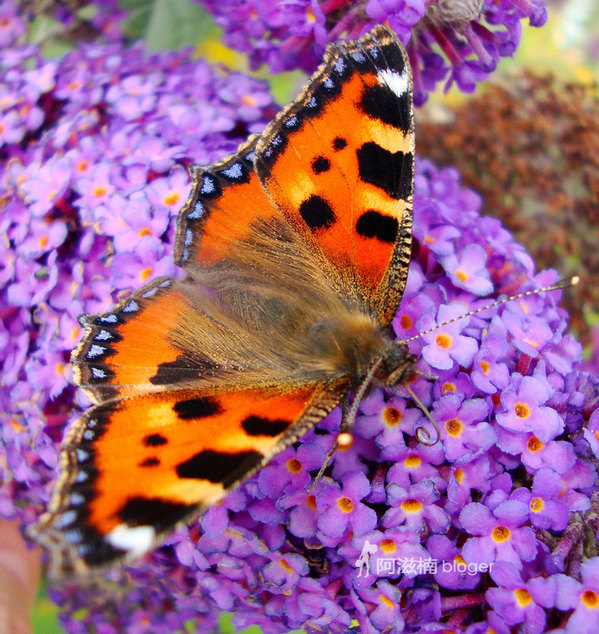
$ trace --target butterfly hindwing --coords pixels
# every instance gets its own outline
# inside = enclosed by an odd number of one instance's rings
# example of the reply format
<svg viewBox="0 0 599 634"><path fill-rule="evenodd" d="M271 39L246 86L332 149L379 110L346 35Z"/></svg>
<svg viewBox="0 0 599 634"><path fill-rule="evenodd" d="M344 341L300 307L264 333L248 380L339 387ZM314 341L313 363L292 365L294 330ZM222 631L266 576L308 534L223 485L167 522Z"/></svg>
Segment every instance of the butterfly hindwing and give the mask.
<svg viewBox="0 0 599 634"><path fill-rule="evenodd" d="M220 500L230 490L334 408L347 386L338 382L330 385L309 385L281 394L263 389L228 392L184 390L139 395L106 402L91 409L72 426L65 440L61 457L61 480L49 508L37 528L38 534L46 544L54 539L61 544L58 559L55 552L53 566L62 573L77 573L143 554L152 548L162 536L180 523Z"/></svg>
<svg viewBox="0 0 599 634"><path fill-rule="evenodd" d="M342 275L349 278L360 289L366 304L372 307L383 324L388 323L397 309L405 284L410 254L411 238L414 142L411 78L406 54L390 31L383 27L378 27L360 41L329 46L323 63L298 100L283 110L267 128L256 147L256 169L268 193L290 222L309 241L314 240Z"/></svg>
<svg viewBox="0 0 599 634"><path fill-rule="evenodd" d="M96 316L86 315L80 319L86 328L84 337L72 355L75 382L82 387L95 403L135 394L163 390L167 385L172 388L198 379L203 368L214 373L215 367L206 361L203 365L197 353L193 358L174 342L172 334L180 323L194 310L188 294L180 283L168 278L159 278L134 293L110 311Z"/></svg>

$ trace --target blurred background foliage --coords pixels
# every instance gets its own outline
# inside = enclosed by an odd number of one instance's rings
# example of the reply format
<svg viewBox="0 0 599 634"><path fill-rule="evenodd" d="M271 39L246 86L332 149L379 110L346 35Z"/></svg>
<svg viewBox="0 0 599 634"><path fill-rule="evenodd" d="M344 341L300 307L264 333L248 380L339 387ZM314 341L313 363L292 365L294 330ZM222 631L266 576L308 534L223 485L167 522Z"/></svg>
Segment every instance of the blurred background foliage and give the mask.
<svg viewBox="0 0 599 634"><path fill-rule="evenodd" d="M562 97L565 103L574 100L586 102L585 108L595 108L591 119L585 118L584 124L598 131L597 84L599 80L599 3L594 0L553 0L549 5L549 21L543 29L523 28L523 41L514 58L501 60L493 84L500 86L500 93L493 94L494 87L481 86L475 99L452 89L447 96L438 90L419 114L419 151L442 163L439 152L463 170L465 182L483 192L487 185L480 178L480 167L471 174L465 158L461 165L459 153L465 141L457 135L457 143L439 143L439 135L452 130L457 117L461 116L466 128L481 120L477 108L502 105L511 117L518 108L518 101L537 80L526 78L550 73L557 79L542 86L544 99ZM149 51L174 50L193 47L197 56L232 69L244 71L267 80L277 101L283 103L291 100L305 79L303 72L295 71L272 76L267 69L251 72L244 56L224 46L221 31L201 6L188 0L120 0L120 6L129 13L125 28L127 37L132 41L143 39ZM58 3L46 0L25 0L21 4L32 6L37 17L31 25L27 37L29 42L41 45L45 56L52 58L59 57L76 47L79 41L94 38L88 22L96 9L79 0L63 0ZM528 222L528 230L518 234L521 241L534 252L535 236L542 245L549 245L553 263L539 260L542 265L560 268L563 274L572 274L585 268L591 276L599 271L597 248L597 222L588 216L583 219L580 234L590 240L594 258L588 263L572 241L559 241L557 252L563 261L555 260L555 240L547 235L547 226ZM39 634L55 634L63 632L58 622L58 609L48 598L47 586L42 584L33 615L34 633ZM585 303L586 325L599 325L599 285L591 279L583 282L582 296L574 296L573 302ZM79 20L66 32L63 25L49 17L57 4L65 4L76 9ZM588 142L596 157L592 169L599 167L599 147L597 133ZM577 111L562 137L572 130L580 130L580 112ZM229 615L222 615L221 632L234 633ZM585 201L598 213L597 192L590 192ZM476 143L490 143L481 136L470 142L474 152L471 165L477 163ZM572 82L585 86L576 94L567 86ZM555 230L563 235L564 219L558 218ZM561 210L567 212L570 201L561 200ZM254 627L243 631L247 634L257 634L261 629ZM531 218L538 221L538 209L531 212ZM525 69L535 75L523 76ZM529 109L527 117L536 113ZM486 208L487 214L497 211ZM569 218L579 225L578 218ZM585 222L591 225L588 232Z"/></svg>

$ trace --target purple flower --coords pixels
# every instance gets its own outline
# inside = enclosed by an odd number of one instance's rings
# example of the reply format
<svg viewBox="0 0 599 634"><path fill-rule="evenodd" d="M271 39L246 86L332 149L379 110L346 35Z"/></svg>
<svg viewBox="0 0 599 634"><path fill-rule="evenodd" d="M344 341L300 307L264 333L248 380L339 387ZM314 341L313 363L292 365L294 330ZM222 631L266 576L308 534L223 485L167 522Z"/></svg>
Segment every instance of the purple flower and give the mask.
<svg viewBox="0 0 599 634"><path fill-rule="evenodd" d="M426 344L421 352L425 361L433 367L442 370L452 368L455 362L463 367L467 367L471 364L477 349L477 341L460 333L468 326L469 317L466 317L436 329L425 337ZM457 305L442 305L438 311L436 320L438 324L444 323L464 314L463 308Z"/></svg>
<svg viewBox="0 0 599 634"><path fill-rule="evenodd" d="M464 318L419 338L420 332L485 304L469 281L491 280L489 295L498 297L551 277L534 277L532 259L494 220L480 217L480 196L462 187L458 173L418 159L415 171L415 247L407 287L392 328L418 358L418 375L408 384L441 428L442 440L430 448L418 442L414 429L431 424L400 387L393 392L374 387L359 407L352 446L339 450L312 493L307 491L335 438L341 417L339 408L196 521L170 535L162 548L107 577L125 589L118 603L80 586L51 589L68 631L178 631L196 620L197 628L212 630L220 609L233 611L237 627L257 624L272 632L301 627L346 633L356 620L363 632L490 626L503 633L514 606L502 595L494 610L482 602L491 579L468 565L508 560L520 571L523 586L537 603L532 587L559 569L580 584L576 568L568 568L581 552L575 529L588 517L597 473L591 458L597 381L580 369L580 348L564 334L566 317L551 293ZM52 63L43 59L36 47L0 47L1 101L13 99L0 171L4 212L0 218L0 337L2 382L0 435L5 478L0 511L30 525L46 505L64 424L89 404L85 396L71 387L68 358L81 333L77 315L105 311L122 295L155 276L177 274L171 258L175 217L190 187L183 165L216 161L271 118L273 101L264 84L237 73L220 74L187 54L146 55L138 45L128 49L118 42L87 45ZM308 64L332 34L367 28L368 10L384 15L407 34L418 21L410 46L417 88L426 91L455 68L454 80L465 84L483 75L517 41L520 19L539 4L523 0L484 4L480 17L435 14L441 3L303 1L294 3L243 2L222 19L240 21L227 35L241 43L268 42L255 56L281 64ZM514 416L515 403L522 401L540 422L560 421L545 437L536 426L518 428L497 418ZM368 541L374 549L367 579L356 563ZM100 11L103 36L113 33L105 11ZM531 393L523 391L529 379L535 384ZM387 575L389 562L402 567ZM508 582L496 589L511 593ZM439 562L453 563L445 573Z"/></svg>
<svg viewBox="0 0 599 634"><path fill-rule="evenodd" d="M505 337L498 333L491 331L483 340L477 353L473 361L473 369L471 375L472 381L476 387L485 393L489 394L493 394L506 388L509 382L509 372L508 365L503 361L508 349Z"/></svg>
<svg viewBox="0 0 599 634"><path fill-rule="evenodd" d="M468 504L460 513L459 520L464 529L472 536L464 545L462 552L464 559L469 563L491 563L497 561L507 561L514 565L517 569L521 569L524 562L532 561L536 552L536 542L535 535L531 528L522 524L528 519L527 506L521 502L514 500L501 503L492 511L484 505L479 503Z"/></svg>
<svg viewBox="0 0 599 634"><path fill-rule="evenodd" d="M560 475L549 469L544 468L539 470L534 477L532 490L522 487L515 490L509 498L518 500L528 505L529 511L529 517L531 524L537 528L561 531L565 529L569 520L569 507L561 498L564 491L563 481Z"/></svg>
<svg viewBox="0 0 599 634"><path fill-rule="evenodd" d="M599 628L599 557L593 557L582 564L580 568L581 581L577 581L571 577L561 574L555 576L557 587L557 597L556 606L563 611L574 610L567 622L566 632L594 632Z"/></svg>
<svg viewBox="0 0 599 634"><path fill-rule="evenodd" d="M487 256L482 248L478 244L467 245L462 252L460 258L453 254L446 256L441 259L441 263L447 272L452 282L455 286L480 296L489 294L493 288L486 265Z"/></svg>
<svg viewBox="0 0 599 634"><path fill-rule="evenodd" d="M529 634L541 634L545 632L546 616L544 609L555 606L557 598L557 585L554 578L548 579L534 578L527 582L523 581L520 572L511 564L504 562L498 562L492 568L490 573L498 587L489 589L486 594L489 603L502 618L508 626L522 625Z"/></svg>
<svg viewBox="0 0 599 634"><path fill-rule="evenodd" d="M26 30L26 23L18 14L18 6L13 2L5 0L0 6L0 47L5 47L14 43Z"/></svg>
<svg viewBox="0 0 599 634"><path fill-rule="evenodd" d="M446 91L454 82L461 91L470 92L495 69L500 57L512 56L521 38L521 19L528 18L530 26L541 27L548 17L542 0L465 1L443 2L436 0L360 0L356 2L345 0L297 0L293 2L277 2L226 0L201 0L225 32L225 42L231 47L249 54L252 67L268 64L273 72L298 68L312 71L320 61L326 42L344 38L356 38L378 24L388 24L407 47L413 69L415 98L416 105L422 105L437 82L445 79Z"/></svg>
<svg viewBox="0 0 599 634"><path fill-rule="evenodd" d="M423 534L428 531L435 533L440 533L449 529L450 517L436 504L441 496L431 480L423 480L407 488L403 487L391 481L387 488L387 497L388 503L391 507L384 516L382 521L384 528L392 528L402 525L418 534Z"/></svg>
<svg viewBox="0 0 599 634"><path fill-rule="evenodd" d="M435 402L432 414L441 428L441 436L446 457L450 462L463 461L489 449L496 442L496 432L486 420L489 409L487 403L482 399L471 399L463 401L455 394L447 394Z"/></svg>
<svg viewBox="0 0 599 634"><path fill-rule="evenodd" d="M469 567L466 563L461 555L460 549L445 535L433 535L428 538L426 545L427 550L436 563L436 571L434 575L435 580L443 587L452 590L466 590L475 588L480 582L481 571L478 566Z"/></svg>
<svg viewBox="0 0 599 634"><path fill-rule="evenodd" d="M370 486L368 480L362 472L353 472L345 475L342 487L334 482L325 482L319 489L316 495L316 504L319 511L317 526L323 540L335 542L340 539L349 527L356 536L363 535L373 529L377 522L376 513L360 501L367 496Z"/></svg>
<svg viewBox="0 0 599 634"><path fill-rule="evenodd" d="M544 405L551 396L550 387L544 382L532 376L515 377L515 381L502 392L501 401L505 413L497 414L497 423L506 429L518 432L531 432L544 443L555 438L563 430L563 421L557 412L553 409Z"/></svg>

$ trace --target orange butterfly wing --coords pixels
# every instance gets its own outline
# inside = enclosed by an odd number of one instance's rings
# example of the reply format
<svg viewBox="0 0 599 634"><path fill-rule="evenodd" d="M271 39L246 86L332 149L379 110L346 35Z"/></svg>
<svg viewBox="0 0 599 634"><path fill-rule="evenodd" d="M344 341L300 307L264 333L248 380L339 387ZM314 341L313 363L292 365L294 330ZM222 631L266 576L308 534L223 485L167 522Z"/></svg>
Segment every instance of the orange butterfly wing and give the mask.
<svg viewBox="0 0 599 634"><path fill-rule="evenodd" d="M343 276L349 277L360 290L366 304L378 314L381 323L388 324L397 310L406 283L411 247L414 139L411 80L407 56L388 29L378 27L359 41L329 47L323 64L297 101L284 109L268 127L257 144L256 169L268 193L290 222L310 240L314 240Z"/></svg>
<svg viewBox="0 0 599 634"><path fill-rule="evenodd" d="M84 337L73 353L74 378L77 384L83 388L91 399L96 403L129 395L160 390L165 384L172 384L197 377L199 368L186 363L182 350L176 347L168 335L174 326L190 309L188 299L181 287L168 278L161 278L153 281L131 295L110 312L95 316L87 315L79 319L87 329Z"/></svg>
<svg viewBox="0 0 599 634"><path fill-rule="evenodd" d="M294 300L279 292L273 277L278 270L278 282L302 289L304 301L311 302L312 292L284 267L308 262L292 254L297 235L313 260L309 261L335 289L330 305L353 303L366 307L359 319L384 325L393 317L405 285L410 250L413 149L411 83L404 50L386 28L379 27L359 41L329 47L324 62L298 100L283 111L261 137L251 137L236 153L211 166L191 168L194 186L179 218L174 260L189 273L185 281L158 279L136 292L109 313L84 318L87 333L73 355L76 380L97 404L69 428L61 455L59 480L49 508L34 531L38 540L52 548L54 573L82 572L149 551L174 526L222 498L232 488L328 414L351 386L350 376L327 375L315 358L310 370L294 367L308 358L301 347L281 359L275 342L264 329L272 321L279 336L289 336L295 319ZM258 236L289 252L284 262L281 249L274 254L273 267L258 272L260 291L251 296L237 279L229 296L238 311L232 316L220 313L209 292L193 288L206 279L202 272L229 265L241 246L247 249ZM265 301L254 313L245 311L246 297ZM255 333L256 341L243 353L245 343ZM263 359L252 368L252 351ZM312 349L320 351L317 327ZM288 310L281 324L280 306ZM315 287L316 313L321 307ZM243 337L236 336L235 318ZM318 285L318 271L311 279Z"/></svg>
<svg viewBox="0 0 599 634"><path fill-rule="evenodd" d="M248 390L222 394L187 390L154 393L110 401L92 408L72 426L65 440L61 457L60 495L54 496L49 509L37 526L38 540L55 550L51 570L53 574L79 573L145 553L178 524L218 501L235 485L270 459L282 441L286 447L291 429L294 435L311 426L337 404L322 397L320 386L306 386L284 394L270 394L260 390Z"/></svg>

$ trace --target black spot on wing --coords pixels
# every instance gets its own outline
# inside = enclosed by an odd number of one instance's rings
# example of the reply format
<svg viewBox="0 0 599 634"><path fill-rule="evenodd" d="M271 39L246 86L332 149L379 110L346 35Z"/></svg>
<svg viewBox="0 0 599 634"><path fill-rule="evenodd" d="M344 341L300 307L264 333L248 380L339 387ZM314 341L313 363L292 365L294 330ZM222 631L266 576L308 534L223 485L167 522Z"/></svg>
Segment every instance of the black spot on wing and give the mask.
<svg viewBox="0 0 599 634"><path fill-rule="evenodd" d="M187 505L158 498L153 498L138 496L129 499L121 508L118 513L118 517L130 527L143 526L151 526L157 533L171 527L190 514L195 507L191 505Z"/></svg>
<svg viewBox="0 0 599 634"><path fill-rule="evenodd" d="M363 213L358 220L356 224L356 229L359 235L368 238L375 238L380 241L390 243L394 243L397 236L398 226L398 222L396 218L384 215L374 210L370 210Z"/></svg>
<svg viewBox="0 0 599 634"><path fill-rule="evenodd" d="M341 137L336 137L333 141L333 147L335 151L339 151L343 149L347 146L347 140Z"/></svg>
<svg viewBox="0 0 599 634"><path fill-rule="evenodd" d="M311 167L314 174L319 174L327 171L331 168L330 162L325 156L318 156L313 159Z"/></svg>
<svg viewBox="0 0 599 634"><path fill-rule="evenodd" d="M145 436L142 441L144 445L148 447L159 446L169 443L166 437L160 434L155 434L150 434Z"/></svg>
<svg viewBox="0 0 599 634"><path fill-rule="evenodd" d="M190 355L186 353L182 353L173 361L160 364L155 375L149 379L153 385L167 385L180 383L186 380L198 378L201 375L214 372L218 368L217 364L207 357L203 357L198 354Z"/></svg>
<svg viewBox="0 0 599 634"><path fill-rule="evenodd" d="M138 463L138 466L144 468L155 467L160 465L160 460L156 457L149 457Z"/></svg>
<svg viewBox="0 0 599 634"><path fill-rule="evenodd" d="M372 142L366 142L357 151L360 178L364 181L382 189L390 196L396 199L408 199L412 190L413 158L411 153L404 153L400 151L393 153Z"/></svg>
<svg viewBox="0 0 599 634"><path fill-rule="evenodd" d="M199 397L180 401L174 404L173 409L179 418L184 420L189 419L206 418L218 414L222 412L222 408L220 404L216 399L209 397Z"/></svg>
<svg viewBox="0 0 599 634"><path fill-rule="evenodd" d="M321 197L316 195L311 195L308 199L304 200L300 206L299 211L303 219L311 230L318 230L328 228L334 224L336 220L333 210L327 201Z"/></svg>
<svg viewBox="0 0 599 634"><path fill-rule="evenodd" d="M206 480L213 483L221 483L226 489L265 458L262 453L254 451L247 451L235 453L222 453L209 450L204 450L176 467L177 475L181 478L186 478Z"/></svg>
<svg viewBox="0 0 599 634"><path fill-rule="evenodd" d="M243 428L249 436L263 436L276 437L288 428L291 422L281 419L272 419L256 416L249 416L242 421L242 426Z"/></svg>
<svg viewBox="0 0 599 634"><path fill-rule="evenodd" d="M386 85L377 84L373 86L366 86L362 95L360 105L363 112L368 116L379 120L401 130L405 133L409 132L411 119L410 106L410 98L408 92L399 97Z"/></svg>

